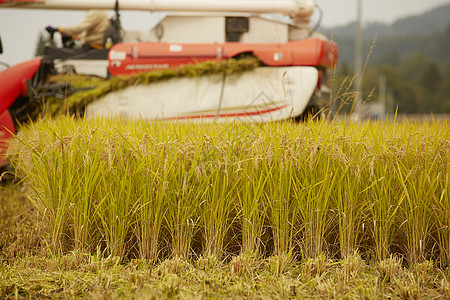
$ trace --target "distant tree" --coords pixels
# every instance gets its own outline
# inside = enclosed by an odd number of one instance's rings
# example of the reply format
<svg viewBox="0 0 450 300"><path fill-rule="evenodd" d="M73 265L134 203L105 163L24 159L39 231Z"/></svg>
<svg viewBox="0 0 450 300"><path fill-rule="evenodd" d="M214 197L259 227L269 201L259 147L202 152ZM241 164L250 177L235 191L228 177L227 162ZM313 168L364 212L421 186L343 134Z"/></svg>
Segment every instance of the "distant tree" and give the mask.
<svg viewBox="0 0 450 300"><path fill-rule="evenodd" d="M388 89L393 92L394 100L394 107L398 106L398 112L408 114L417 113L419 108L418 104L419 100L419 90L418 86L404 79L401 74L399 70L388 65L384 65L381 69L386 78L386 84Z"/></svg>
<svg viewBox="0 0 450 300"><path fill-rule="evenodd" d="M439 94L438 95L439 98L441 102L441 113L445 113L450 114L450 74L449 74L446 76Z"/></svg>
<svg viewBox="0 0 450 300"><path fill-rule="evenodd" d="M402 77L409 81L418 83L425 69L432 61L422 53L419 52L412 55L407 56L398 67L399 72Z"/></svg>
<svg viewBox="0 0 450 300"><path fill-rule="evenodd" d="M438 94L437 92L437 97L440 101L441 105L441 113L450 113L450 57L449 57L444 65L444 69L442 82ZM449 28L450 30L450 25Z"/></svg>
<svg viewBox="0 0 450 300"><path fill-rule="evenodd" d="M394 99L394 105L398 105L398 113L414 114L419 112L419 108L418 103L419 102L416 90L414 85L409 82L403 82L398 86L394 87L393 91Z"/></svg>
<svg viewBox="0 0 450 300"><path fill-rule="evenodd" d="M401 59L397 51L396 50L392 50L383 55L380 61L383 63L389 64L389 65L393 66L397 66L401 63Z"/></svg>
<svg viewBox="0 0 450 300"><path fill-rule="evenodd" d="M438 90L442 82L442 76L440 71L436 63L434 62L430 62L423 71L420 79L420 83L429 94L435 94Z"/></svg>
<svg viewBox="0 0 450 300"><path fill-rule="evenodd" d="M353 72L348 61L344 61L340 66L338 72L340 76L353 76Z"/></svg>
<svg viewBox="0 0 450 300"><path fill-rule="evenodd" d="M439 94L442 88L443 82L443 76L439 68L435 62L431 62L425 66L420 78L418 82L419 86L422 90L419 100L419 112L426 113L441 113L443 110L443 104L442 99Z"/></svg>

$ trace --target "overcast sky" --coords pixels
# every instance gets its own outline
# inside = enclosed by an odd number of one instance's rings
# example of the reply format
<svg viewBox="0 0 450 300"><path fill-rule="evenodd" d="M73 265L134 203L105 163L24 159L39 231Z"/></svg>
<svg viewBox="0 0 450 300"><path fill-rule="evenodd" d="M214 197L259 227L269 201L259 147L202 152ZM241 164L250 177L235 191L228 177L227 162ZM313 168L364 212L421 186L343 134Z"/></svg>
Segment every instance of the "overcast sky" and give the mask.
<svg viewBox="0 0 450 300"><path fill-rule="evenodd" d="M75 24L81 20L85 13L78 11L53 11L34 10L0 9L0 36L2 37L4 52L0 57L0 61L10 64L15 64L29 59L33 57L39 31L49 24L56 26L61 25L70 25ZM371 21L378 21L390 23L400 18L413 15L419 14L444 4L449 4L450 0L363 0L363 18L366 22ZM357 0L315 0L318 5L323 9L323 17L322 24L327 27L332 27L345 24L355 20ZM154 18L149 12L122 12L122 22L124 29L149 29L151 23Z"/></svg>
<svg viewBox="0 0 450 300"><path fill-rule="evenodd" d="M445 4L450 4L450 0L362 0L363 6L363 19L366 21L380 21L388 23L391 23L400 18L420 14L426 11ZM314 0L318 5L322 7L323 11L323 24L326 26L341 25L355 20L356 12L356 6L357 0Z"/></svg>

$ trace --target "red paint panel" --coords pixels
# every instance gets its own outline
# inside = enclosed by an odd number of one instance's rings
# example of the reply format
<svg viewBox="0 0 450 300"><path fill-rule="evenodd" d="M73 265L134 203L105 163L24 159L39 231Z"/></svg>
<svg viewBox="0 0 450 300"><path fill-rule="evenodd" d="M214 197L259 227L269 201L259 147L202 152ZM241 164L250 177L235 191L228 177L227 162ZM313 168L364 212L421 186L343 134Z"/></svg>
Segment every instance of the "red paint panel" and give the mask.
<svg viewBox="0 0 450 300"><path fill-rule="evenodd" d="M327 43L323 43L322 48L323 46L323 50L321 58L321 65L332 67L334 67L337 65L339 53L338 52L338 47L336 43L332 42L325 42Z"/></svg>
<svg viewBox="0 0 450 300"><path fill-rule="evenodd" d="M229 57L233 57L241 53L250 52L254 53L265 65L272 66L310 66L330 68L336 66L338 59L338 50L337 45L333 42L315 38L298 40L280 44L256 44L226 43L225 46L225 56Z"/></svg>
<svg viewBox="0 0 450 300"><path fill-rule="evenodd" d="M109 71L111 75L115 76L164 69L171 68L175 68L181 65L192 64L209 60L216 60L219 52L218 45L212 44L206 44L202 45L198 44L154 43L129 43L127 44L117 44L109 51ZM116 59L118 54L125 56L121 59Z"/></svg>
<svg viewBox="0 0 450 300"><path fill-rule="evenodd" d="M2 113L12 105L19 95L23 92L25 87L24 82L32 78L41 65L41 58L37 58L32 60L13 66L4 70L0 74L0 114Z"/></svg>
<svg viewBox="0 0 450 300"><path fill-rule="evenodd" d="M7 163L6 154L10 140L14 137L15 131L14 123L8 110L5 110L0 116L0 167L4 166Z"/></svg>
<svg viewBox="0 0 450 300"><path fill-rule="evenodd" d="M219 60L231 58L243 53L252 53L260 59L266 66L312 66L329 68L336 65L338 57L338 53L336 43L315 38L288 42L283 44L270 43L258 44L233 43L211 44L191 44L161 43L153 42L139 43L117 44L111 49L109 57L109 71L113 76L124 75L141 72L146 72L158 69L176 68L181 65L192 64L208 60Z"/></svg>

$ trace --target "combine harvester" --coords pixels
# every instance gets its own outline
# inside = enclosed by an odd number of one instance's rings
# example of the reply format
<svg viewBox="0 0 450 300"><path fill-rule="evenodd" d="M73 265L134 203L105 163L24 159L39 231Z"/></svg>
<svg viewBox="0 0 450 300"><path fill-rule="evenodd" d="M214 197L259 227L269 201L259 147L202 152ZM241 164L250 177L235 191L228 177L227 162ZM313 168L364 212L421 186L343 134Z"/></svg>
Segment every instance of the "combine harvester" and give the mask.
<svg viewBox="0 0 450 300"><path fill-rule="evenodd" d="M112 92L88 105L85 110L85 116L119 116L127 118L146 118L150 120L200 120L204 121L237 120L251 122L262 122L289 119L301 119L307 114L315 113L329 101L329 90L326 86L329 70L337 64L338 52L336 44L310 28L309 23L316 6L312 0L150 0L33 0L11 1L0 0L0 9L15 8L76 10L100 9L115 10L116 14L112 21L113 35L105 37L105 44L114 44L107 49L92 49L83 53L69 48L73 46L72 40L62 37L64 48L46 47L43 56L0 71L0 149L6 150L5 140L10 139L15 130L14 125L27 118L24 114L26 107L47 96L61 93L61 87L47 83L48 75L56 73L73 72L83 75L94 75L106 78L178 67L184 65L207 61L220 61L233 58L238 59L251 56L260 59L262 66L246 72L227 74L215 74L192 78L180 78L144 85L135 85L119 91ZM155 12L168 12L163 19L150 30L139 32L123 31L120 26L119 9ZM284 18L273 18L274 13ZM65 85L64 91L71 90Z"/></svg>

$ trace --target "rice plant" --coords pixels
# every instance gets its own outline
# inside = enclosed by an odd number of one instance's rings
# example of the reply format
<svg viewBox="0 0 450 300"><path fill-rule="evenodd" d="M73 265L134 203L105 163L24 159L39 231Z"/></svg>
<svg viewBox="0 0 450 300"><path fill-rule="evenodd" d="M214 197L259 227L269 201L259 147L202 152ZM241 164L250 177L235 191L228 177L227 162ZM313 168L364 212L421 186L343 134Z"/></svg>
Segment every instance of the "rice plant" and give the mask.
<svg viewBox="0 0 450 300"><path fill-rule="evenodd" d="M443 266L448 266L450 243L449 223L450 217L449 183L450 129L448 120L418 123L400 122L371 122L361 123L320 121L300 124L285 122L255 125L128 121L112 119L75 120L70 118L36 122L23 128L10 148L10 157L29 192L28 196L48 225L46 238L51 250L57 254L73 250L127 258L143 258L153 260L178 257L187 260L197 256L213 262L231 259L237 268L237 262L257 257L270 257L276 274L281 274L290 263L300 259L313 261L324 257L348 260L356 253L362 257L383 261L393 256L402 257L410 263L422 263L431 259Z"/></svg>

